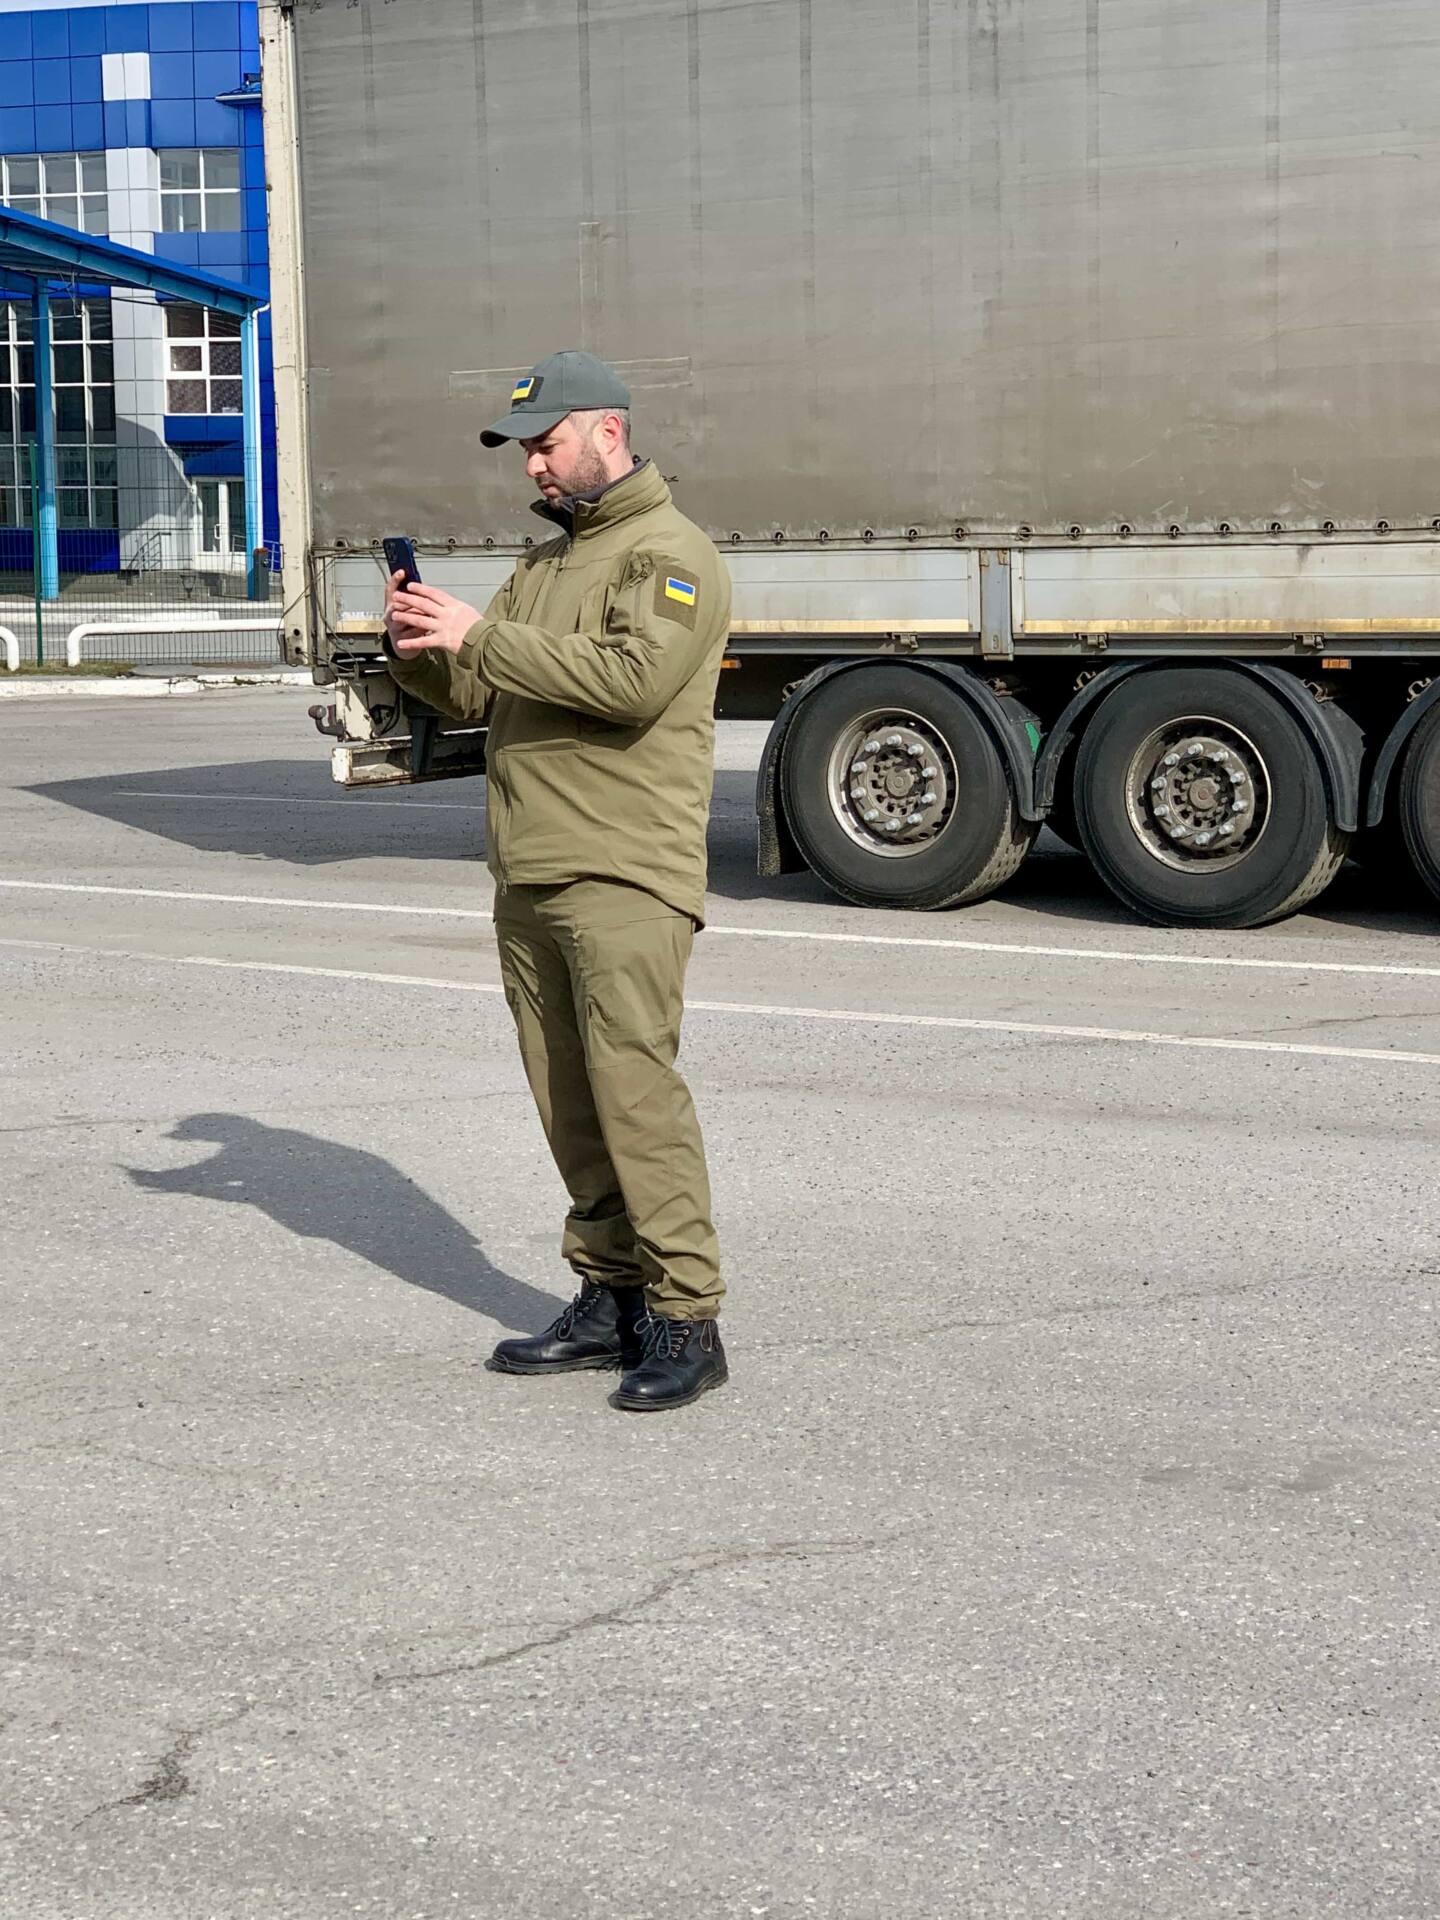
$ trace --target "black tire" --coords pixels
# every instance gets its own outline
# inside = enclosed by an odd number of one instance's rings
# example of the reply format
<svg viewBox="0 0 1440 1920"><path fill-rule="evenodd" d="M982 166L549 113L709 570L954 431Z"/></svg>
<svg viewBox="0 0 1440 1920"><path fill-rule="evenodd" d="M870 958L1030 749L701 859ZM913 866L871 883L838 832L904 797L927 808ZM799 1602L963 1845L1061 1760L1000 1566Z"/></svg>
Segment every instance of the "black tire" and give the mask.
<svg viewBox="0 0 1440 1920"><path fill-rule="evenodd" d="M1433 896L1440 900L1440 707L1434 707L1419 723L1403 755L1399 776L1393 791L1404 847L1419 877Z"/></svg>
<svg viewBox="0 0 1440 1920"><path fill-rule="evenodd" d="M1297 911L1327 887L1345 859L1350 837L1336 828L1318 755L1300 725L1273 694L1245 675L1222 668L1184 668L1143 673L1125 681L1104 700L1083 737L1076 768L1077 822L1086 851L1107 887L1136 914L1157 924L1184 927L1257 927ZM1189 735L1205 752L1190 756Z"/></svg>
<svg viewBox="0 0 1440 1920"><path fill-rule="evenodd" d="M801 705L786 736L780 773L789 826L808 865L834 892L859 905L931 910L973 902L988 896L1015 873L1032 844L1038 827L1020 817L998 746L971 706L945 682L918 669L884 666L844 673L820 685ZM915 738L934 741L948 803L937 811L938 826L904 853L866 828L846 798L850 774L837 779L832 793L832 771L845 741L886 720Z"/></svg>

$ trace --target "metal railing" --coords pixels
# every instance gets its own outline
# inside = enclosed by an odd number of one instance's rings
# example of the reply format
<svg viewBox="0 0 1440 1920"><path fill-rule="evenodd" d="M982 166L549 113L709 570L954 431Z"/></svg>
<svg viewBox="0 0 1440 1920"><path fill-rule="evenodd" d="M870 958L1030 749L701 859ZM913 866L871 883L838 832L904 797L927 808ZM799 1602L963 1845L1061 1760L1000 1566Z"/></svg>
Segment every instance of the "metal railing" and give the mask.
<svg viewBox="0 0 1440 1920"><path fill-rule="evenodd" d="M133 635L163 634L178 641L189 634L195 637L237 633L269 634L273 644L262 657L279 664L280 625L276 615L247 620L211 619L187 625L164 619L151 622L124 622L92 621L80 623L69 632L65 644L66 665L77 667L83 662L85 642L98 635L119 636L126 640ZM182 655L186 664L198 661L202 657L191 651ZM244 654L232 656L237 659L245 658Z"/></svg>
<svg viewBox="0 0 1440 1920"><path fill-rule="evenodd" d="M11 633L19 660L6 666L53 661L77 629L87 630L81 644L91 656L144 664L275 664L279 658L272 634L279 620L278 554L273 547L245 553L245 495L239 447L58 443L56 449L59 579L42 592L29 447L0 441L0 628ZM197 437L216 423L197 419Z"/></svg>
<svg viewBox="0 0 1440 1920"><path fill-rule="evenodd" d="M132 562L133 572L142 575L148 571L163 571L164 543L162 535L157 531L151 531L144 536L135 549Z"/></svg>

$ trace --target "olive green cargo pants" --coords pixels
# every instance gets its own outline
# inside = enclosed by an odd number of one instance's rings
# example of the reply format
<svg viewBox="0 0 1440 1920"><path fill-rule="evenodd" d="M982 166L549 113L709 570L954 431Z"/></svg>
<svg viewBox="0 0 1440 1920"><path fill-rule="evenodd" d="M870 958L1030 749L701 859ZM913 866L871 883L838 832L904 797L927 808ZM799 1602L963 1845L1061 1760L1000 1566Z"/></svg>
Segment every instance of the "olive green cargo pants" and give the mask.
<svg viewBox="0 0 1440 1920"><path fill-rule="evenodd" d="M695 931L691 919L638 888L602 879L551 886L513 886L496 892L495 924L506 996L516 1023L523 1062L554 1160L571 1198L561 1252L582 1279L614 1286L643 1284L652 1313L692 1321L716 1316L723 1293L703 1142L688 1089L675 1067L683 1010L683 983Z"/></svg>

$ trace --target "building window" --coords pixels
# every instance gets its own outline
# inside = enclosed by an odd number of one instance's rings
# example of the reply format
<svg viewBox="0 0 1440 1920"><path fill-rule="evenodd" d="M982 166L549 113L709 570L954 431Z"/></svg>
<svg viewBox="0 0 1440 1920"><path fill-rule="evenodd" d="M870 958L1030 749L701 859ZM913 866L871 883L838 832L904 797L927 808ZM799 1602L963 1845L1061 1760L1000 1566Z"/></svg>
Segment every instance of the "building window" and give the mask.
<svg viewBox="0 0 1440 1920"><path fill-rule="evenodd" d="M117 524L114 379L111 310L109 300L51 301L52 373L55 418L57 513L61 527L114 528ZM29 469L26 443L36 432L32 312L27 307L0 305L0 525L29 525L30 516Z"/></svg>
<svg viewBox="0 0 1440 1920"><path fill-rule="evenodd" d="M242 410L240 318L186 303L172 303L164 306L167 343L167 413L174 414L236 413Z"/></svg>
<svg viewBox="0 0 1440 1920"><path fill-rule="evenodd" d="M0 156L0 200L17 211L26 212L96 235L108 235L108 203L104 152Z"/></svg>
<svg viewBox="0 0 1440 1920"><path fill-rule="evenodd" d="M167 232L238 231L241 227L240 156L238 149L168 150L159 152L162 229Z"/></svg>
<svg viewBox="0 0 1440 1920"><path fill-rule="evenodd" d="M61 445L56 448L58 526L64 529L114 529L118 526L117 453L115 446ZM31 525L30 444L15 446L0 442L0 526L18 527Z"/></svg>
<svg viewBox="0 0 1440 1920"><path fill-rule="evenodd" d="M56 448L58 524L62 528L116 528L118 524L117 503L118 456L115 445L61 445Z"/></svg>
<svg viewBox="0 0 1440 1920"><path fill-rule="evenodd" d="M31 518L29 451L27 446L16 446L0 441L0 527L29 526Z"/></svg>

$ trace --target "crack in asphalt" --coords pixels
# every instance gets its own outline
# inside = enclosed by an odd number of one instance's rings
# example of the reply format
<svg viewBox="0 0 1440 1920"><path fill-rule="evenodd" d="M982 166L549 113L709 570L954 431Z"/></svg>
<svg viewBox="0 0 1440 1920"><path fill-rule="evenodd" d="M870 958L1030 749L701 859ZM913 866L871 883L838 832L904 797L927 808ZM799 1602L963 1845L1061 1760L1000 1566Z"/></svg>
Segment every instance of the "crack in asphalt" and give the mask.
<svg viewBox="0 0 1440 1920"><path fill-rule="evenodd" d="M1266 1027L1246 1029L1235 1037L1248 1038L1293 1038L1298 1035L1336 1027L1356 1026L1382 1021L1428 1020L1437 1017L1435 1009L1408 1008L1349 1013L1342 1015L1308 1017L1301 1021Z"/></svg>
<svg viewBox="0 0 1440 1920"><path fill-rule="evenodd" d="M584 1615L556 1629L477 1660L457 1662L429 1669L375 1673L371 1678L373 1687L397 1686L461 1675L480 1674L569 1642L600 1627L624 1625L693 1578L722 1567L789 1559L798 1560L825 1555L865 1552L887 1543L884 1538L847 1541L793 1541L764 1547L720 1549L673 1567L632 1599Z"/></svg>
<svg viewBox="0 0 1440 1920"><path fill-rule="evenodd" d="M72 1831L98 1815L124 1808L154 1806L186 1797L194 1792L186 1765L198 1740L243 1720L256 1703L250 1702L237 1711L192 1728L175 1730L173 1742L159 1757L152 1772L132 1793L93 1807L72 1824Z"/></svg>
<svg viewBox="0 0 1440 1920"><path fill-rule="evenodd" d="M133 1793L101 1804L91 1809L74 1823L75 1828L97 1815L122 1808L154 1805L184 1797L193 1791L184 1765L203 1729L182 1730L169 1748L159 1757L154 1770Z"/></svg>
<svg viewBox="0 0 1440 1920"><path fill-rule="evenodd" d="M69 1454L122 1466L133 1465L184 1478L213 1481L223 1485L238 1484L247 1489L279 1489L287 1483L286 1476L251 1467L233 1467L197 1460L167 1460L129 1448L104 1446L97 1438L78 1436L72 1439L40 1441L13 1451L13 1457L24 1458L47 1453ZM12 1457L11 1453L0 1453L0 1458Z"/></svg>
<svg viewBox="0 0 1440 1920"><path fill-rule="evenodd" d="M672 1567L631 1599L586 1614L560 1627L486 1657L423 1670L373 1673L371 1687L401 1686L445 1677L482 1673L570 1641L597 1628L626 1624L688 1581L722 1567L870 1551L887 1543L888 1536L871 1539L779 1542L769 1546L726 1548L692 1557ZM159 1755L150 1774L132 1792L92 1807L72 1823L72 1830L105 1813L130 1808L155 1807L190 1796L195 1792L188 1766L199 1741L241 1721L258 1703L251 1700L238 1710L187 1728L173 1729L172 1743Z"/></svg>
<svg viewBox="0 0 1440 1920"><path fill-rule="evenodd" d="M1133 1312L1224 1299L1300 1282L1277 1279L1198 1289L1147 1292L1141 1297L1123 1297L1111 1300L1081 1301L1018 1317L943 1320L946 1333L978 1331L1013 1331L1064 1320ZM933 1320L908 1331L891 1332L881 1338L870 1331L846 1337L796 1341L749 1341L748 1350L756 1353L797 1350L822 1353L860 1350L884 1352L907 1348L934 1339L939 1322Z"/></svg>
<svg viewBox="0 0 1440 1920"><path fill-rule="evenodd" d="M343 1374L325 1376L308 1375L258 1388L246 1404L256 1411L302 1396L343 1390L349 1377ZM143 1405L148 1412L186 1412L200 1415L233 1411L235 1402L209 1392L197 1395L160 1393L151 1388ZM403 1380L405 1367L423 1368L436 1360L450 1372L466 1375L478 1364L469 1348L442 1357L420 1348L393 1348L386 1354L384 1366L397 1370ZM55 1421L138 1410L138 1402L128 1397L123 1401L90 1405L67 1405L51 1409ZM66 1391L66 1380L52 1381L6 1403L12 1410L29 1409ZM13 1452L34 1451L45 1445L60 1447L78 1443L56 1441ZM553 1297L555 1310L562 1304L558 1297Z"/></svg>

